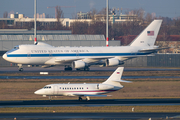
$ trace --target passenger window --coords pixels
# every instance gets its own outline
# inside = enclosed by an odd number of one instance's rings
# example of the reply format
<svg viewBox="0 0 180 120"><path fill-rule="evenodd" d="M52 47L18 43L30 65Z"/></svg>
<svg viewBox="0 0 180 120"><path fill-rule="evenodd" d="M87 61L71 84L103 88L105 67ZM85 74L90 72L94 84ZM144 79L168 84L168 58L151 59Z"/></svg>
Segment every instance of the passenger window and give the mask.
<svg viewBox="0 0 180 120"><path fill-rule="evenodd" d="M74 89L76 89L75 87Z"/></svg>
<svg viewBox="0 0 180 120"><path fill-rule="evenodd" d="M64 88L63 89L64 91Z"/></svg>
<svg viewBox="0 0 180 120"><path fill-rule="evenodd" d="M60 88L61 90L61 87Z"/></svg>
<svg viewBox="0 0 180 120"><path fill-rule="evenodd" d="M71 89L71 88L70 87L70 89Z"/></svg>
<svg viewBox="0 0 180 120"><path fill-rule="evenodd" d="M77 87L77 89L78 89L78 88Z"/></svg>
<svg viewBox="0 0 180 120"><path fill-rule="evenodd" d="M51 88L51 87L52 86L48 87Z"/></svg>
<svg viewBox="0 0 180 120"><path fill-rule="evenodd" d="M67 89L69 89L68 87Z"/></svg>
<svg viewBox="0 0 180 120"><path fill-rule="evenodd" d="M83 89L83 88L82 87L82 89Z"/></svg>
<svg viewBox="0 0 180 120"><path fill-rule="evenodd" d="M80 87L79 89L81 89Z"/></svg>

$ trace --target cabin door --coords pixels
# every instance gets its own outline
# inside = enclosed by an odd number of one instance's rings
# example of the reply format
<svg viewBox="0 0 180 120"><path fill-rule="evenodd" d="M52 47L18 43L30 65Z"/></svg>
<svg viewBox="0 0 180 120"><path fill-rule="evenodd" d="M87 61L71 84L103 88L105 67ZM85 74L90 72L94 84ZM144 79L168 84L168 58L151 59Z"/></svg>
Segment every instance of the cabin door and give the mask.
<svg viewBox="0 0 180 120"><path fill-rule="evenodd" d="M53 93L54 95L58 94L58 86L54 86L53 89Z"/></svg>
<svg viewBox="0 0 180 120"><path fill-rule="evenodd" d="M76 57L79 58L79 53L77 49L76 53Z"/></svg>
<svg viewBox="0 0 180 120"><path fill-rule="evenodd" d="M31 55L28 51L27 56L27 58L30 59L31 57Z"/></svg>

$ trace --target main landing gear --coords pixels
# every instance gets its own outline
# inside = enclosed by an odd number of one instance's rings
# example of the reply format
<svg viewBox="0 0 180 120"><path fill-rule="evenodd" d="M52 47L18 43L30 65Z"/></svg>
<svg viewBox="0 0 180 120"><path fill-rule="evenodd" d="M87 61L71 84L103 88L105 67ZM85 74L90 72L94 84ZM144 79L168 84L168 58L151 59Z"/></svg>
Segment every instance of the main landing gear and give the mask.
<svg viewBox="0 0 180 120"><path fill-rule="evenodd" d="M23 67L22 64L18 64L19 68L18 68L21 73L23 71Z"/></svg>
<svg viewBox="0 0 180 120"><path fill-rule="evenodd" d="M85 68L78 69L78 68L75 70L80 71L89 71L91 69L89 67L85 67Z"/></svg>
<svg viewBox="0 0 180 120"><path fill-rule="evenodd" d="M67 65L66 64L64 70L67 71L72 71L72 67L71 67Z"/></svg>
<svg viewBox="0 0 180 120"><path fill-rule="evenodd" d="M83 68L78 68L75 70L80 71L89 71L91 69L87 66ZM70 65L65 65L65 66L64 70L67 71L72 71L72 67L68 66Z"/></svg>
<svg viewBox="0 0 180 120"><path fill-rule="evenodd" d="M86 98L86 101L89 101L90 99L90 97L88 95ZM83 100L80 96L78 100L81 101Z"/></svg>
<svg viewBox="0 0 180 120"><path fill-rule="evenodd" d="M82 101L82 99L83 98L79 97L79 101Z"/></svg>

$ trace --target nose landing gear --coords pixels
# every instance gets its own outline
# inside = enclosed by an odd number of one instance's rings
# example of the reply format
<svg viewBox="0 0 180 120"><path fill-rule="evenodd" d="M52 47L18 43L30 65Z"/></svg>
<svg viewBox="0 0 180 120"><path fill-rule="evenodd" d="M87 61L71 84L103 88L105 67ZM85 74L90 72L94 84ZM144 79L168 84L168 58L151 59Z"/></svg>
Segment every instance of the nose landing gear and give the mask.
<svg viewBox="0 0 180 120"><path fill-rule="evenodd" d="M23 71L23 67L22 64L18 64L19 68L19 71L22 72Z"/></svg>

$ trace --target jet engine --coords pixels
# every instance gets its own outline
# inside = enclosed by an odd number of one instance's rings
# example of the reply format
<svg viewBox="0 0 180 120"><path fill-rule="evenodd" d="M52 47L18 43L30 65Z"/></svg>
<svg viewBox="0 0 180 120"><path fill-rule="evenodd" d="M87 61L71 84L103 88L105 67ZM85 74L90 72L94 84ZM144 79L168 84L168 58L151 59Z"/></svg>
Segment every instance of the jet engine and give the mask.
<svg viewBox="0 0 180 120"><path fill-rule="evenodd" d="M84 68L85 68L86 64L85 62L81 61L75 61L72 63L72 67L77 69Z"/></svg>
<svg viewBox="0 0 180 120"><path fill-rule="evenodd" d="M106 59L105 64L106 62L106 66L113 66L120 65L124 64L124 62L119 60L120 59L111 58L113 59Z"/></svg>
<svg viewBox="0 0 180 120"><path fill-rule="evenodd" d="M97 89L103 90L108 89L113 89L115 87L113 85L103 84L97 84Z"/></svg>

